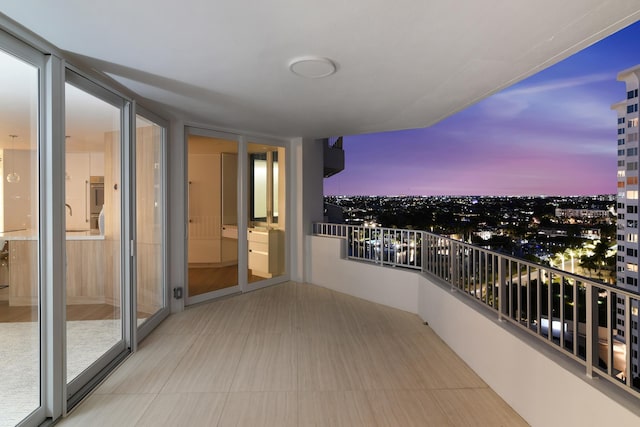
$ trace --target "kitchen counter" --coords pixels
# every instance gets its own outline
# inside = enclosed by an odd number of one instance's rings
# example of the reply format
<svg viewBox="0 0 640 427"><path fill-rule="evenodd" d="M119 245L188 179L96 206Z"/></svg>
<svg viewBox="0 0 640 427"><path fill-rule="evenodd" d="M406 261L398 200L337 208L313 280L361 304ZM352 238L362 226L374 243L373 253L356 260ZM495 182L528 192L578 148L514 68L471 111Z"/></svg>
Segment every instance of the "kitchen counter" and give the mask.
<svg viewBox="0 0 640 427"><path fill-rule="evenodd" d="M105 236L100 234L98 230L87 230L83 231L66 231L66 240L104 240ZM18 231L0 232L0 240L6 240L10 241L15 240L37 240L33 230L16 230Z"/></svg>

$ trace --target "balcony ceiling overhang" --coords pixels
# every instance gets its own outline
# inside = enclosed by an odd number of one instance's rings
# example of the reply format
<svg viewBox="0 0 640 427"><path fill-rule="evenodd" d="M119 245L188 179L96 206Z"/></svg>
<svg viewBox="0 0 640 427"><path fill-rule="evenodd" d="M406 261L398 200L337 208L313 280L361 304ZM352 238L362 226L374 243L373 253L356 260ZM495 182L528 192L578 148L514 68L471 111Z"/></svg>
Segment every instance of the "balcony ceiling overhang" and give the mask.
<svg viewBox="0 0 640 427"><path fill-rule="evenodd" d="M434 0L430 1L408 0L392 3L384 0L234 1L189 0L112 0L105 2L62 0L26 0L2 3L1 12L67 53L73 62L102 71L146 100L152 106L161 106L189 120L274 135L315 137L367 133L429 126L478 101L549 66L640 19L640 3L636 0ZM329 58L336 64L336 73L324 78L308 79L290 72L289 65L293 59L309 55Z"/></svg>

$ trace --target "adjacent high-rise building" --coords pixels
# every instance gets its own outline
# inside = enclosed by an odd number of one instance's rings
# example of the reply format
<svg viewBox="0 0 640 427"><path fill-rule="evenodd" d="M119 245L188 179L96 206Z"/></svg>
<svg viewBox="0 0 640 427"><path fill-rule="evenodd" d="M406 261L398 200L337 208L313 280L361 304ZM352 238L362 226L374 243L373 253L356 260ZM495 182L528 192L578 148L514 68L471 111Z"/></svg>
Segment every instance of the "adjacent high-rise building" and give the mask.
<svg viewBox="0 0 640 427"><path fill-rule="evenodd" d="M639 262L638 253L640 248L638 240L638 223L639 219L638 210L639 175L638 170L640 159L638 151L639 145L639 122L640 116L638 111L640 80L640 64L618 73L618 80L626 83L626 99L611 106L617 113L617 144L618 148L617 155L617 286L623 289L638 292L640 288L638 281L638 268ZM626 306L624 297L618 295L616 302L616 326L618 339L626 343L629 339L631 343L630 349L632 354L632 377L638 377L638 302Z"/></svg>

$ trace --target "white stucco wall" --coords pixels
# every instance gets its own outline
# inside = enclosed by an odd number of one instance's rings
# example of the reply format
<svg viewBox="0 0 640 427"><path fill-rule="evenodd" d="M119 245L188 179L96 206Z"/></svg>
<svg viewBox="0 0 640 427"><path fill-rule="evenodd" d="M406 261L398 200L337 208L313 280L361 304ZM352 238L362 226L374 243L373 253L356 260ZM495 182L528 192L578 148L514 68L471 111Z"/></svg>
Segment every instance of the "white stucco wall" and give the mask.
<svg viewBox="0 0 640 427"><path fill-rule="evenodd" d="M350 261L340 257L344 240L335 238L327 238L308 236L310 257L309 282L324 287L371 301L414 313L418 311L418 283L420 275L410 271L383 267L370 263Z"/></svg>
<svg viewBox="0 0 640 427"><path fill-rule="evenodd" d="M306 237L311 232L312 224L323 220L324 201L323 194L323 154L324 146L321 140L316 140L304 138L293 138L291 142L291 159L290 180L291 186L290 197L290 222L291 232L289 233L290 255L289 259L291 279L295 281L307 281L307 271L310 267L306 254L308 250Z"/></svg>
<svg viewBox="0 0 640 427"><path fill-rule="evenodd" d="M640 406L637 399L620 390L616 390L603 379L587 380L583 370L537 342L533 337L513 335L494 315L487 315L470 307L465 297L439 285L421 273L344 260L342 250L343 241L339 239L308 236L311 257L310 283L325 287L361 298L419 314L442 339L508 403L533 426L640 426ZM615 394L625 405L612 398L609 393ZM635 413L627 408L635 407Z"/></svg>

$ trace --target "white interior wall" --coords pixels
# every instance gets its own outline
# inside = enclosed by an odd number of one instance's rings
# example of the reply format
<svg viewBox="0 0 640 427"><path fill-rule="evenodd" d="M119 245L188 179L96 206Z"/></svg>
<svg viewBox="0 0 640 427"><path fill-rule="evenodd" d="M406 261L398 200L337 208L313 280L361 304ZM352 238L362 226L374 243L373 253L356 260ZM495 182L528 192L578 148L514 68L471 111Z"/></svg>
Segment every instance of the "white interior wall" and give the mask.
<svg viewBox="0 0 640 427"><path fill-rule="evenodd" d="M308 242L312 263L308 282L354 296L418 314L490 386L528 422L533 426L630 426L640 424L640 411L636 399L620 390L615 390L602 379L589 380L575 364L562 362L562 357L549 349L538 346L533 337L519 337L506 330L505 325L470 307L464 296L436 284L421 273L392 268L387 268L344 259L344 243L343 239L308 236ZM621 401L616 400L609 394L615 394ZM629 410L635 405L636 412Z"/></svg>

